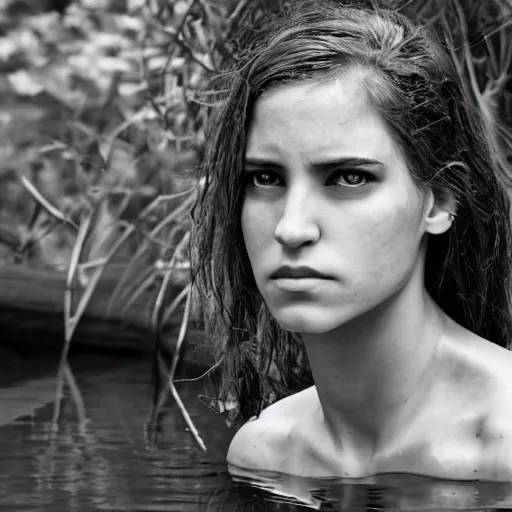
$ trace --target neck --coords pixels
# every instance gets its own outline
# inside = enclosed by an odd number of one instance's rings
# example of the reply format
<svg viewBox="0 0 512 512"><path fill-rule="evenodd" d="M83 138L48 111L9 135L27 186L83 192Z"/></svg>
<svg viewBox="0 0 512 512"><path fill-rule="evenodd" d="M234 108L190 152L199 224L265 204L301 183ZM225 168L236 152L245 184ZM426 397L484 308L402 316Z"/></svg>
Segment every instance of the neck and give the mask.
<svg viewBox="0 0 512 512"><path fill-rule="evenodd" d="M444 314L424 289L422 279L413 276L406 286L395 296L377 308L328 333L322 334L302 334L304 341L322 410L326 427L335 440L346 439L374 450L389 443L399 432L398 428L404 425L412 412L422 408L431 385L436 382L436 350L442 334Z"/></svg>

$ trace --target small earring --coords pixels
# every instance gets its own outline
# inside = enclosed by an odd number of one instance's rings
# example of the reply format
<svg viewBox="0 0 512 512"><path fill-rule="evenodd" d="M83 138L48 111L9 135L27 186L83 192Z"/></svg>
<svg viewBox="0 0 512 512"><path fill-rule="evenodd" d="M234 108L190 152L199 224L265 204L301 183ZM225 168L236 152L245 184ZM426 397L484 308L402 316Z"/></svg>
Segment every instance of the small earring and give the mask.
<svg viewBox="0 0 512 512"><path fill-rule="evenodd" d="M454 220L455 219L455 215L453 213L449 213L449 219L452 224Z"/></svg>

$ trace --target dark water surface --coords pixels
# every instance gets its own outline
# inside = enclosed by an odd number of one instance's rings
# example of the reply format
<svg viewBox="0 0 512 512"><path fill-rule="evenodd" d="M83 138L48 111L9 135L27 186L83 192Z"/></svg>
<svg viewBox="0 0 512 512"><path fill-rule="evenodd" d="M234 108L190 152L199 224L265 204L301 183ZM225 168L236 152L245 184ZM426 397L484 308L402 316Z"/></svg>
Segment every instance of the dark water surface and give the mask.
<svg viewBox="0 0 512 512"><path fill-rule="evenodd" d="M202 452L189 432L179 410L171 398L163 423L163 429L155 443L144 432L150 408L150 360L145 358L81 355L72 356L70 364L82 394L86 421L80 419L74 401L68 396L63 400L60 427L56 434L51 431L57 357L43 357L11 350L0 355L0 510L5 511L210 511L250 511L335 510L360 511L393 510L473 510L512 509L512 484L457 482L440 481L407 475L386 475L358 481L307 479L272 473L247 474L242 471L232 478L227 470L225 455L233 433L219 416L200 403L197 396L205 391L201 382L177 384L183 401L208 449L207 453Z"/></svg>

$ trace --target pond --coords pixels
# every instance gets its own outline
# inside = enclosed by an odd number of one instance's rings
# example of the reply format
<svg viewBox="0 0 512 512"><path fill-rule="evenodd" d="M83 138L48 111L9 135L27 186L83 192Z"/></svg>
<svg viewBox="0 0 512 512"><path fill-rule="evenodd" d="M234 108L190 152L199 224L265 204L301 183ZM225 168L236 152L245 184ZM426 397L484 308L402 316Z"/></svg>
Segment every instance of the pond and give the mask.
<svg viewBox="0 0 512 512"><path fill-rule="evenodd" d="M204 392L202 381L177 384L180 394L208 450L205 454L197 446L176 405L169 399L162 430L155 442L144 432L151 401L150 373L151 361L147 356L121 356L74 353L70 359L70 364L83 397L86 421L79 421L74 401L68 395L63 399L61 420L58 431L52 432L51 425L58 355L38 355L34 349L4 348L0 352L0 510L11 511L180 511L240 511L345 510L349 511L390 510L473 510L512 509L512 484L442 481L408 475L385 475L357 481L307 479L272 473L247 474L240 470L233 478L228 471L224 458L233 432L227 428L222 418L202 404L196 397Z"/></svg>

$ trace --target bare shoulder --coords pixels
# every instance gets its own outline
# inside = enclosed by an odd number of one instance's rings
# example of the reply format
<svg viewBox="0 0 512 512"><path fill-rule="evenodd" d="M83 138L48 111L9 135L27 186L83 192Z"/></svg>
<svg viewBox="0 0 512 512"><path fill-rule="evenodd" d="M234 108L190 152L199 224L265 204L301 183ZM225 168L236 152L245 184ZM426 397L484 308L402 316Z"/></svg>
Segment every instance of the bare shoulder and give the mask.
<svg viewBox="0 0 512 512"><path fill-rule="evenodd" d="M236 433L231 442L228 450L227 459L227 464L249 469L275 471L283 471L287 465L287 459L292 447L294 446L296 427L304 410L304 406L308 399L309 391L305 390L280 400L263 410L258 418L250 421L243 425Z"/></svg>
<svg viewBox="0 0 512 512"><path fill-rule="evenodd" d="M512 482L512 351L496 346L496 355L501 361L496 361L493 383L488 398L489 408L482 426L482 430L480 438L482 453L482 467L484 479L491 480Z"/></svg>
<svg viewBox="0 0 512 512"><path fill-rule="evenodd" d="M481 446L481 468L480 475L481 479L486 480L512 482L512 421L511 406L509 405L506 410L492 412L486 419L480 438Z"/></svg>
<svg viewBox="0 0 512 512"><path fill-rule="evenodd" d="M486 369L489 377L489 394L488 398L492 406L492 416L508 416L512 414L512 351L500 346L487 342L486 344L487 352L481 351L481 359L482 363Z"/></svg>
<svg viewBox="0 0 512 512"><path fill-rule="evenodd" d="M472 333L458 345L463 350L457 350L452 362L456 361L458 367L464 370L457 370L457 383L462 383L467 394L467 398L474 402L477 397L482 397L484 401L476 400L487 410L499 411L503 409L503 412L512 407L512 351L484 339Z"/></svg>

